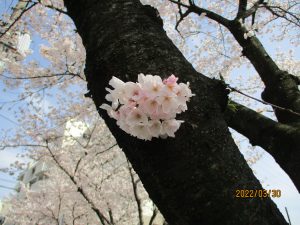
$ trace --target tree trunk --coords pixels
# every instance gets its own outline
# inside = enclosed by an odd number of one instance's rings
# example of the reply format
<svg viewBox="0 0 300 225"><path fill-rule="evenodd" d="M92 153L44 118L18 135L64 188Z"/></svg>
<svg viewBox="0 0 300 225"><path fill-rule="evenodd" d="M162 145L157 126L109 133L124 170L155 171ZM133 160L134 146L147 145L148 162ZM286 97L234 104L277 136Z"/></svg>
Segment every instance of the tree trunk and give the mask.
<svg viewBox="0 0 300 225"><path fill-rule="evenodd" d="M88 87L98 110L139 176L150 196L165 217L169 224L176 225L219 225L235 225L240 224L271 225L287 224L273 202L268 198L235 198L235 191L241 189L258 189L262 188L243 158L233 141L223 118L222 112L225 108L227 97L223 87L218 87L209 79L196 72L179 51L167 37L158 19L147 14L139 1L135 0L112 0L108 1L88 0L64 0L70 15L73 19L87 51L86 68L85 72L88 80ZM174 74L179 77L181 82L191 81L191 88L196 95L191 100L188 111L180 116L185 122L176 134L176 138L156 139L149 141L139 140L127 134L118 128L115 121L108 117L105 111L98 108L104 102L106 93L105 88L112 76L116 76L125 81L136 81L138 73L158 74L164 77Z"/></svg>

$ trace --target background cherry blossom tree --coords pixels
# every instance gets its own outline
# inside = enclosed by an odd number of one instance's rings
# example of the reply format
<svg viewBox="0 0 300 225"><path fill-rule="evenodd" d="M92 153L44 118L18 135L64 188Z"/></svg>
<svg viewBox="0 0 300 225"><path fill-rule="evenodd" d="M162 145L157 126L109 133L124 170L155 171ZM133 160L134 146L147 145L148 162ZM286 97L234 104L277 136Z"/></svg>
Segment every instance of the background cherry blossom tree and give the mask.
<svg viewBox="0 0 300 225"><path fill-rule="evenodd" d="M40 164L44 163L46 168L38 171L38 177L44 177L31 183L32 179L26 182L20 179L20 192L6 201L6 210L5 217L7 222L11 221L18 224L27 224L31 223L44 224L153 224L163 224L164 221L157 209L147 195L139 179L133 170L130 164L115 142L104 123L95 115L89 115L89 119L94 118L94 122L90 120L86 123L72 120L67 122L63 134L54 131L44 140L44 144L31 145L29 150L31 159ZM31 171L27 169L25 175ZM14 212L17 207L19 212ZM99 134L105 135L100 138Z"/></svg>

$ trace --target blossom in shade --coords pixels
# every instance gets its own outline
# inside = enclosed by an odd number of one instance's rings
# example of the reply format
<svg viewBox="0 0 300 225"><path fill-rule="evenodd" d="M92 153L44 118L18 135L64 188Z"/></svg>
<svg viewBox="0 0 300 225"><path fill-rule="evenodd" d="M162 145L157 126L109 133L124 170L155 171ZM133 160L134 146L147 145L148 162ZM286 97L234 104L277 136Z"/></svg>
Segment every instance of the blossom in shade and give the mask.
<svg viewBox="0 0 300 225"><path fill-rule="evenodd" d="M185 122L181 120L171 119L170 120L166 120L162 122L163 135L164 134L166 134L171 137L175 137L175 133L179 128L181 124L181 123Z"/></svg>
<svg viewBox="0 0 300 225"><path fill-rule="evenodd" d="M161 120L150 120L149 124L148 125L149 129L149 133L154 137L159 137L159 136L162 132L161 133L162 129L162 125L160 121Z"/></svg>

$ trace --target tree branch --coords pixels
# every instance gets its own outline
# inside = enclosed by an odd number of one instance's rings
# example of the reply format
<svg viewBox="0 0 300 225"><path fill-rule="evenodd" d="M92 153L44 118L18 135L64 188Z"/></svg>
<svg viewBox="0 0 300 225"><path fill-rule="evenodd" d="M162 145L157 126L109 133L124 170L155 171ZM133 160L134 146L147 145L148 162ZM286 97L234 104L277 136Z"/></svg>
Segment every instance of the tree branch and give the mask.
<svg viewBox="0 0 300 225"><path fill-rule="evenodd" d="M28 1L25 7L21 12L8 27L2 32L1 31L0 38L1 38L17 23L23 15L26 12L32 8L36 5L37 5L37 3L33 3L27 8L26 8L29 3L29 1Z"/></svg>
<svg viewBox="0 0 300 225"><path fill-rule="evenodd" d="M263 0L258 0L258 1L254 3L252 7L247 10L245 6L244 10L241 10L240 12L240 8L239 6L239 10L237 14L236 19L238 19L242 18L243 20L248 17L254 14L260 6L262 3L263 5ZM244 2L243 0L239 1L242 2ZM242 8L241 4L240 2L240 4L240 5ZM245 3L246 2L247 2L246 0ZM247 3L246 4L247 6Z"/></svg>
<svg viewBox="0 0 300 225"><path fill-rule="evenodd" d="M259 40L254 36L245 39L244 36L248 31L240 22L240 18L245 18L254 14L261 5L265 6L267 4L262 1L264 0L259 0L249 9L244 10L247 3L247 1L241 0L239 6L238 16L233 20L231 21L209 10L197 6L193 4L191 5L187 5L178 0L168 0L174 3L181 7L187 8L189 13L193 12L199 15L205 13L207 17L215 21L229 29L229 30L243 49L243 53L250 61L258 72L266 87L261 97L267 102L281 107L290 109L298 114L300 113L300 93L298 89L299 81L295 76L279 69L277 65L268 54ZM279 121L283 123L300 123L300 117L297 115L290 115L290 113L276 107L274 111ZM182 20L182 15L178 23ZM187 17L186 13L183 17ZM176 26L178 26L177 22Z"/></svg>
<svg viewBox="0 0 300 225"><path fill-rule="evenodd" d="M54 77L71 76L73 79L73 77L77 77L83 80L85 79L79 74L72 73L68 71L64 71L66 72L53 74L47 75L38 76L24 77L13 77L2 74L0 74L0 76L1 76L7 79L18 80L28 80L32 79L49 78Z"/></svg>
<svg viewBox="0 0 300 225"><path fill-rule="evenodd" d="M91 206L92 209L96 214L103 225L108 224L110 224L110 222L104 215L96 206L94 203L88 196L85 192L80 186L75 179L61 164L58 160L55 155L52 151L48 144L48 142L46 142L46 148L50 154L52 158L56 164L69 178L72 182L77 188L77 190Z"/></svg>
<svg viewBox="0 0 300 225"><path fill-rule="evenodd" d="M238 10L237 17L241 17L245 12L247 8L247 0L239 0L239 5Z"/></svg>
<svg viewBox="0 0 300 225"><path fill-rule="evenodd" d="M134 196L137 206L139 219L139 225L144 225L142 210L141 200L138 195L137 187L137 183L134 178L134 175L132 167L131 167L129 162L127 159L127 164L131 180Z"/></svg>
<svg viewBox="0 0 300 225"><path fill-rule="evenodd" d="M42 5L43 5L43 6L56 11L63 14L68 15L68 13L67 12L63 10L53 6L54 5L48 5L42 4L41 0L38 0L38 3Z"/></svg>
<svg viewBox="0 0 300 225"><path fill-rule="evenodd" d="M109 216L110 220L110 223L113 225L115 225L114 219L112 211L110 207L108 207Z"/></svg>
<svg viewBox="0 0 300 225"><path fill-rule="evenodd" d="M295 116L298 116L300 119L300 113L298 113L288 108L284 108L280 106L267 102L251 96L237 89L230 86L230 85L226 86L233 92L236 92L249 98L266 105L272 106L272 107L289 113Z"/></svg>
<svg viewBox="0 0 300 225"><path fill-rule="evenodd" d="M187 4L182 3L178 0L179 1L173 0L169 0L169 1L178 5L179 6L185 7L189 12L190 13L192 12L199 15L199 16L204 13L206 16L207 17L221 24L226 27L229 25L229 20L214 12L197 6L195 4L189 5L185 5ZM186 14L185 16L187 16Z"/></svg>
<svg viewBox="0 0 300 225"><path fill-rule="evenodd" d="M178 5L180 17L178 21L176 23L175 28L178 32L180 35L179 29L178 31L178 27L180 24L184 19L186 17L190 14L191 11L188 9L187 8L186 12L182 13L181 7L182 6Z"/></svg>
<svg viewBox="0 0 300 225"><path fill-rule="evenodd" d="M254 146L256 145L261 147L271 154L274 158L286 172L290 176L298 190L300 190L300 178L298 173L300 170L300 149L297 147L300 139L300 128L291 126L274 121L269 118L262 115L257 112L237 103L231 101L230 103L231 107L227 107L225 114L225 119L229 126L249 139L250 143Z"/></svg>
<svg viewBox="0 0 300 225"><path fill-rule="evenodd" d="M281 70L270 56L266 51L259 39L255 36L249 37L245 39L243 35L249 31L237 20L232 20L228 28L243 49L242 53L248 58L258 73L265 85L265 89L262 94L262 99L268 102L283 108L287 108L297 113L300 113L300 93L298 87L300 83L297 77L285 71ZM284 110L279 109L274 106L274 111L279 122L288 124L291 123L300 123L300 117L296 115L292 115Z"/></svg>
<svg viewBox="0 0 300 225"><path fill-rule="evenodd" d="M158 213L158 210L156 206L154 206L153 212L148 225L153 225L153 223Z"/></svg>
<svg viewBox="0 0 300 225"><path fill-rule="evenodd" d="M281 18L299 27L300 27L300 17L293 13L292 13L288 10L286 10L278 6L270 6L266 4L264 7L275 16L279 18ZM295 5L292 6L288 8L291 8Z"/></svg>

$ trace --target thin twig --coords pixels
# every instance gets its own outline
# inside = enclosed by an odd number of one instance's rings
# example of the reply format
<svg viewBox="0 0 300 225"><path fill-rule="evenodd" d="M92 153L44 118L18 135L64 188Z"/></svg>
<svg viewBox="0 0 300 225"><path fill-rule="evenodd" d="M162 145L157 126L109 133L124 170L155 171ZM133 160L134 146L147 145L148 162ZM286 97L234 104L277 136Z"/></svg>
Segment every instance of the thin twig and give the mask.
<svg viewBox="0 0 300 225"><path fill-rule="evenodd" d="M134 176L133 170L130 164L128 159L127 158L127 163L130 176L132 185L133 191L137 206L138 210L139 221L139 225L144 225L142 209L141 200L138 195L137 185L137 181L135 181Z"/></svg>
<svg viewBox="0 0 300 225"><path fill-rule="evenodd" d="M238 93L254 100L264 104L267 105L269 105L273 107L274 108L276 108L290 113L295 115L300 116L300 113L294 111L290 109L286 108L270 103L263 100L258 99L254 97L244 93L239 90L235 88L230 86L231 85L227 85L227 86L230 90Z"/></svg>
<svg viewBox="0 0 300 225"><path fill-rule="evenodd" d="M8 26L4 32L0 34L0 38L1 38L15 25L18 20L19 22L19 20L23 15L23 14L32 8L36 5L37 5L37 3L33 3L32 5L22 11L18 17Z"/></svg>

